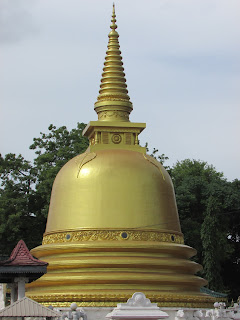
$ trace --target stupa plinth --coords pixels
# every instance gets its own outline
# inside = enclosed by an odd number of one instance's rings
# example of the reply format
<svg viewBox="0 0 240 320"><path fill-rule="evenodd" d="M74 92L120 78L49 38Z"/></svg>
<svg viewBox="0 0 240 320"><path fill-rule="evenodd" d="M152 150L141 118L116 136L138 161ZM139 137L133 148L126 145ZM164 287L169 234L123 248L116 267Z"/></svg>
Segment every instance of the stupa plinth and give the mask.
<svg viewBox="0 0 240 320"><path fill-rule="evenodd" d="M208 295L200 293L200 288L207 282L193 274L201 270L201 265L189 260L197 252L185 244L180 226L172 181L168 173L158 161L146 154L146 150L139 145L138 136L145 127L145 123L133 123L128 120L132 107L128 93L118 39L115 10L113 9L111 28L98 99L94 106L99 120L90 122L83 133L89 138L90 144L86 152L72 159L60 170L53 185L46 229L42 245L32 250L33 255L49 263L48 273L32 284L28 285L27 294L30 298L47 305L67 307L74 301L80 306L109 307L125 301L136 292L142 292L153 302L161 306L208 307L212 302Z"/></svg>

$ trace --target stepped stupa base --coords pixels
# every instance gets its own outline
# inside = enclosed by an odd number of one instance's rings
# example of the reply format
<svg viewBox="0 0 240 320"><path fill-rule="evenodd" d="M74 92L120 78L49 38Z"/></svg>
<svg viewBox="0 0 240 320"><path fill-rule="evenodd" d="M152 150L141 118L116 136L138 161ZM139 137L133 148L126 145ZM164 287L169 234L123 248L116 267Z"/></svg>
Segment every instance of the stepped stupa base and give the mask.
<svg viewBox="0 0 240 320"><path fill-rule="evenodd" d="M128 238L121 240L122 231L108 231L115 240L101 240L104 235L98 231L92 231L95 240L81 241L74 241L74 235L70 234L70 240L66 239L66 234L57 234L57 238L44 238L45 244L36 248L31 251L35 256L49 262L48 273L32 284L27 284L26 293L28 297L40 303L57 307L67 307L73 302L82 307L114 307L119 303L125 302L136 292L144 292L148 299L162 307L197 307L206 308L213 305L210 297L200 292L202 286L206 285L206 281L194 275L201 267L193 261L187 260L194 255L195 250L183 244L182 235L150 230L127 230ZM85 236L91 231L76 231L75 236ZM132 240L136 235L138 240Z"/></svg>
<svg viewBox="0 0 240 320"><path fill-rule="evenodd" d="M44 244L30 251L35 256L49 263L48 273L32 284L27 284L26 293L28 297L42 304L57 307L69 307L73 301L82 307L114 307L119 303L125 302L136 292L143 292L154 303L158 303L159 307L179 307L202 308L211 307L214 302L208 295L200 292L200 288L206 285L206 281L194 275L201 267L193 261L187 260L194 255L195 250L183 244L183 239L181 234L150 230L140 230L126 229L124 230L111 230L106 231L92 230L79 231L49 235L44 236ZM125 232L129 236L125 239L121 239L121 235ZM82 237L84 241L74 241L77 236ZM91 237L86 242L86 236ZM66 238L69 233L70 239ZM107 236L107 240L102 240ZM90 235L94 236L93 240Z"/></svg>

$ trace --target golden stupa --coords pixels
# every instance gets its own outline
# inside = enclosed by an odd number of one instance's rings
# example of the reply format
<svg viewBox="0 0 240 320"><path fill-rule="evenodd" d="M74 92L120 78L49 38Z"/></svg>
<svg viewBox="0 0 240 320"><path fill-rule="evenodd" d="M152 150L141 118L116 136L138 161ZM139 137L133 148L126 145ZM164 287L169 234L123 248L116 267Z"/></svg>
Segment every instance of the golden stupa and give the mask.
<svg viewBox="0 0 240 320"><path fill-rule="evenodd" d="M89 139L90 145L86 152L72 159L60 170L53 185L46 229L42 245L30 251L35 256L49 263L48 273L35 282L28 285L27 294L30 298L47 305L60 306L68 306L72 302L76 302L80 306L115 306L119 302L125 302L135 292L143 292L153 302L157 302L159 306L206 307L212 303L207 295L200 293L200 287L206 285L206 281L194 275L202 266L188 259L197 253L193 248L185 245L180 226L173 187L170 176L158 161L146 154L145 148L139 146L138 136L145 127L145 123L131 123L128 117L133 108L128 94L121 54L119 46L115 11L113 7L111 28L98 99L94 106L98 116L98 121L91 121L83 132Z"/></svg>

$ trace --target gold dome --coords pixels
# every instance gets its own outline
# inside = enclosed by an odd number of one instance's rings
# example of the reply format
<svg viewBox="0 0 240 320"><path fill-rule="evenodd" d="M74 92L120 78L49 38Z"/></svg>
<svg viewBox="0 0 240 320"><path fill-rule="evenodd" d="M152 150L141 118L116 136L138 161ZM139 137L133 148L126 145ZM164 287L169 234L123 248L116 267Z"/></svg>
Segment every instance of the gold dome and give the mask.
<svg viewBox="0 0 240 320"><path fill-rule="evenodd" d="M67 163L59 172L54 182L46 230L46 234L62 231L80 229L115 229L146 228L181 234L174 194L171 180L168 174L158 161L149 156L139 152L118 149L114 150L99 150L95 152L85 153L74 158Z"/></svg>
<svg viewBox="0 0 240 320"><path fill-rule="evenodd" d="M114 8L113 10L112 23L100 92L95 107L99 121L91 121L83 132L89 139L90 145L87 151L69 161L58 173L53 186L47 223L42 245L31 251L33 255L49 263L47 274L27 286L27 295L33 299L46 305L67 306L76 301L79 306L115 306L119 302L125 302L135 292L143 292L153 302L158 302L159 306L206 307L212 305L212 300L206 295L200 293L200 288L207 282L193 274L202 269L200 265L189 260L197 251L185 245L180 227L172 181L167 172L159 162L146 154L145 148L139 146L138 136L145 127L145 123L130 123L129 117L132 107L127 91L120 54Z"/></svg>

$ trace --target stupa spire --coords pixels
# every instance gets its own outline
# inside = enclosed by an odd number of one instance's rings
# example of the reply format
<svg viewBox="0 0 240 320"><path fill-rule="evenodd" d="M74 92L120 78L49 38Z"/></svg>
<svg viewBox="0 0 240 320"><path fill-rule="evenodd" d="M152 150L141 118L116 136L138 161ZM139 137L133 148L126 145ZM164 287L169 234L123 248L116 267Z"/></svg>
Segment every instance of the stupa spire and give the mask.
<svg viewBox="0 0 240 320"><path fill-rule="evenodd" d="M115 8L114 3L113 5L112 17L110 26L111 30L109 34L108 48L105 59L103 70L98 98L94 108L98 115L98 120L113 121L129 121L129 115L132 110L132 104L129 97L126 82L120 48L119 41L118 42L119 35L117 31Z"/></svg>

